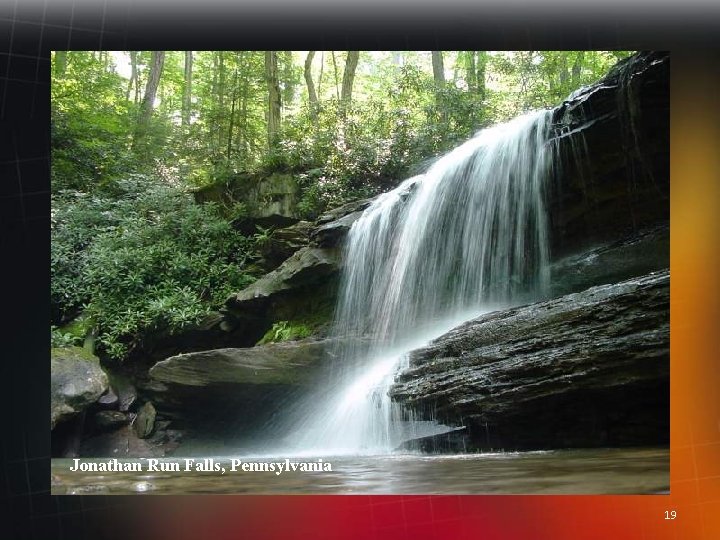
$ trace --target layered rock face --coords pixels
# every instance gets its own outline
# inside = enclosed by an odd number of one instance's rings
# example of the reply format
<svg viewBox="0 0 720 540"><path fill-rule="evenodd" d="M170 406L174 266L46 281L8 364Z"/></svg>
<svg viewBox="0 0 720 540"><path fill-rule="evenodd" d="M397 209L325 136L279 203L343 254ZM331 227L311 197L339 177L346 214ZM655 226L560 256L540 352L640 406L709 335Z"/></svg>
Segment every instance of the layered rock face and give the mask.
<svg viewBox="0 0 720 540"><path fill-rule="evenodd" d="M557 161L554 165L556 180L550 190L548 203L553 257L558 257L602 243L615 241L626 235L669 220L669 53L653 52L634 55L615 66L608 75L597 83L577 91L555 110L553 116Z"/></svg>
<svg viewBox="0 0 720 540"><path fill-rule="evenodd" d="M394 399L447 423L467 426L473 446L486 449L556 448L578 446L615 446L668 443L669 432L669 272L660 272L614 284L595 287L548 301L491 313L463 324L425 347L410 353L410 368L401 374L391 392Z"/></svg>

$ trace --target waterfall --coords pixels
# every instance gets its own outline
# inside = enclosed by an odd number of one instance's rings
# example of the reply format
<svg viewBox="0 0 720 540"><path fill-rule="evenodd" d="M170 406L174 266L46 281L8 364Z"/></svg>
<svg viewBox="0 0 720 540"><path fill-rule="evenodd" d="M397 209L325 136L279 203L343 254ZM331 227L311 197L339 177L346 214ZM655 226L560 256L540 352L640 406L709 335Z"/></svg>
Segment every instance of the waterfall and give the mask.
<svg viewBox="0 0 720 540"><path fill-rule="evenodd" d="M548 283L548 228L543 196L553 157L548 139L551 110L525 114L509 122L486 129L436 161L425 174L408 179L391 192L380 195L351 227L345 246L344 263L333 333L343 345L336 350L338 368L328 376L325 395L315 397L300 409L304 420L297 422L290 440L303 451L319 454L391 452L401 441L422 434L422 425L392 404L387 392L398 370L407 365L407 353L468 319L499 307L529 301L543 295Z"/></svg>

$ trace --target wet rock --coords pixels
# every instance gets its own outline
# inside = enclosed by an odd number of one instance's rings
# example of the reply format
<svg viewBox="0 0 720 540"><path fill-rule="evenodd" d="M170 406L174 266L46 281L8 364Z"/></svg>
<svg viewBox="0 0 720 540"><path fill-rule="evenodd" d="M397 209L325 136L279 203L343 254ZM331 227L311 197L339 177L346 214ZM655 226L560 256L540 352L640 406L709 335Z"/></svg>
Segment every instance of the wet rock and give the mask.
<svg viewBox="0 0 720 540"><path fill-rule="evenodd" d="M229 318L226 313L214 312L209 313L200 323L187 326L180 330L173 333L163 332L147 337L133 354L132 364L153 362L183 352L188 352L223 347L237 347L250 346L259 340L267 330L268 324L263 314L249 311L243 311Z"/></svg>
<svg viewBox="0 0 720 540"><path fill-rule="evenodd" d="M78 414L97 401L99 397L108 390L108 377L100 366L98 358L81 348L72 347L51 349L51 430L58 423Z"/></svg>
<svg viewBox="0 0 720 540"><path fill-rule="evenodd" d="M147 441L138 437L132 426L124 425L117 429L83 439L80 449L81 456L102 457L161 457L164 453L162 449L154 446Z"/></svg>
<svg viewBox="0 0 720 540"><path fill-rule="evenodd" d="M122 374L116 373L111 374L111 388L114 389L118 396L118 410L122 412L127 412L135 402L137 398L137 391L128 377Z"/></svg>
<svg viewBox="0 0 720 540"><path fill-rule="evenodd" d="M621 62L605 77L596 83L575 92L553 112L554 134L552 141L557 155L554 166L556 177L549 190L548 206L553 258L561 257L623 236L669 220L669 54L661 52L641 52Z"/></svg>
<svg viewBox="0 0 720 540"><path fill-rule="evenodd" d="M296 252L279 267L243 290L227 299L223 310L227 325L237 325L241 328L253 326L258 331L251 334L246 332L245 337L253 337L255 341L245 346L258 342L276 321L293 321L313 327L320 328L330 319L334 305L339 271L339 250L309 247L305 247ZM211 348L218 348L219 343Z"/></svg>
<svg viewBox="0 0 720 540"><path fill-rule="evenodd" d="M339 266L338 260L339 256L336 250L306 247L300 250L288 259L276 270L266 275L242 291L228 298L226 304L229 308L242 310L248 308L261 307L269 302L273 296L295 288L319 283L323 280L337 273Z"/></svg>
<svg viewBox="0 0 720 540"><path fill-rule="evenodd" d="M321 215L316 221L316 225L321 225L338 220L350 214L364 211L372 202L375 198L368 198L355 201L352 201L341 206L328 211Z"/></svg>
<svg viewBox="0 0 720 540"><path fill-rule="evenodd" d="M274 269L300 249L307 246L309 242L309 234L313 227L312 223L305 221L301 221L291 226L274 230L269 235L267 239L260 247L260 251L265 263L270 269Z"/></svg>
<svg viewBox="0 0 720 540"><path fill-rule="evenodd" d="M392 398L415 408L422 415L432 413L443 423L466 425L472 443L482 449L513 449L666 444L669 439L669 273L665 271L611 285L600 286L553 300L490 313L463 324L410 355L410 368L401 374L391 391Z"/></svg>
<svg viewBox="0 0 720 540"><path fill-rule="evenodd" d="M551 266L551 287L550 296L555 297L584 290L592 286L613 283L668 268L670 264L670 256L669 224L664 224L645 229L633 234L628 235L616 241L603 244L583 252L567 256L554 261Z"/></svg>
<svg viewBox="0 0 720 540"><path fill-rule="evenodd" d="M162 383L197 387L204 386L233 384L262 385L287 384L291 385L308 384L313 381L317 370L330 360L330 352L334 341L307 339L297 341L274 343L247 348L221 349L182 354L157 363L150 370L150 374L153 379Z"/></svg>
<svg viewBox="0 0 720 540"><path fill-rule="evenodd" d="M126 414L118 411L112 411L107 410L103 411L98 411L93 417L93 425L101 431L106 431L116 429L126 424L128 420Z"/></svg>
<svg viewBox="0 0 720 540"><path fill-rule="evenodd" d="M173 429L180 429L188 435L182 439L183 451L195 441L220 440L232 447L241 435L245 442L253 439L254 433L268 437L276 415L309 389L334 362L336 349L340 345L337 341L328 339L307 339L299 341L276 343L240 349L220 349L180 355L157 363L150 371L152 378L166 386L166 391L152 393L153 402L163 414L172 420Z"/></svg>
<svg viewBox="0 0 720 540"><path fill-rule="evenodd" d="M462 453L467 451L468 447L466 428L464 426L441 433L408 440L403 443L399 449L425 453L427 454L440 453Z"/></svg>
<svg viewBox="0 0 720 540"><path fill-rule="evenodd" d="M310 237L314 245L321 247L331 248L340 246L342 242L347 235L354 222L363 214L363 211L358 211L344 216L336 220L325 223L312 230Z"/></svg>
<svg viewBox="0 0 720 540"><path fill-rule="evenodd" d="M104 408L111 409L116 408L119 402L119 399L117 395L113 390L112 385L98 400L99 405Z"/></svg>
<svg viewBox="0 0 720 540"><path fill-rule="evenodd" d="M140 439L148 438L153 432L155 425L156 412L155 408L151 402L146 402L138 411L133 424L134 431Z"/></svg>

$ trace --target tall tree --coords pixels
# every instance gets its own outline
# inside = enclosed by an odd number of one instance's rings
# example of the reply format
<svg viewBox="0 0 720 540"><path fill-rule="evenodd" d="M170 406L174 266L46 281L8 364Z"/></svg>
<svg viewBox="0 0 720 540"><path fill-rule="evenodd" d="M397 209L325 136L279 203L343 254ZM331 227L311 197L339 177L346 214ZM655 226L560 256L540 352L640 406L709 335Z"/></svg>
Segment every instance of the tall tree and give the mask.
<svg viewBox="0 0 720 540"><path fill-rule="evenodd" d="M331 51L332 63L333 61L334 75L335 87L336 97L339 102L340 100L339 87L338 70L336 58L335 51Z"/></svg>
<svg viewBox="0 0 720 540"><path fill-rule="evenodd" d="M235 121L235 111L238 89L238 83L239 67L242 55L244 51L236 53L236 61L233 79L233 86L231 104L231 109L229 117L230 122L228 131L226 157L229 162L231 157L233 133Z"/></svg>
<svg viewBox="0 0 720 540"><path fill-rule="evenodd" d="M359 51L348 51L346 62L343 74L341 101L344 110L351 104L353 86L355 74L359 59Z"/></svg>
<svg viewBox="0 0 720 540"><path fill-rule="evenodd" d="M135 142L142 138L146 132L151 118L158 87L162 73L165 56L165 51L152 51L150 71L145 91L141 105L140 114L137 125Z"/></svg>
<svg viewBox="0 0 720 540"><path fill-rule="evenodd" d="M484 99L486 95L486 74L488 59L488 55L487 51L477 51L476 68L476 75L475 79L476 85L476 93L481 97L479 98Z"/></svg>
<svg viewBox="0 0 720 540"><path fill-rule="evenodd" d="M444 67L442 51L431 51L432 59L433 76L435 84L436 104L440 115L440 119L444 124L447 120L447 112L444 101L443 94L445 83Z"/></svg>
<svg viewBox="0 0 720 540"><path fill-rule="evenodd" d="M318 98L312 78L312 62L316 51L309 51L304 63L304 75L308 91L308 100L310 115L313 120L317 119L318 107Z"/></svg>
<svg viewBox="0 0 720 540"><path fill-rule="evenodd" d="M265 51L265 73L267 88L268 103L267 112L267 126L268 146L270 150L274 149L278 140L281 120L281 104L277 64L277 51Z"/></svg>
<svg viewBox="0 0 720 540"><path fill-rule="evenodd" d="M445 80L444 70L443 59L442 51L431 51L432 59L433 76L437 90L441 90L444 86Z"/></svg>
<svg viewBox="0 0 720 540"><path fill-rule="evenodd" d="M137 51L129 51L130 60L131 66L131 76L128 82L126 93L126 100L129 101L130 99L130 93L134 88L134 103L137 104L139 97L139 91L137 61Z"/></svg>
<svg viewBox="0 0 720 540"><path fill-rule="evenodd" d="M184 78L182 105L182 126L188 126L190 122L192 98L192 73L193 55L192 51L185 51Z"/></svg>

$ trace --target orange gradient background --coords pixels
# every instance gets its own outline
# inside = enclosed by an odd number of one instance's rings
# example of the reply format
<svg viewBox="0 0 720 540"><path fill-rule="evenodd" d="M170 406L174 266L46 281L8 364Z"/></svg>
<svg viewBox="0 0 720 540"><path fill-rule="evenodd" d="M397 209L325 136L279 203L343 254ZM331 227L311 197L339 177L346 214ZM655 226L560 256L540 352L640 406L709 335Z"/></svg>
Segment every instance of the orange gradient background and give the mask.
<svg viewBox="0 0 720 540"><path fill-rule="evenodd" d="M720 90L716 63L711 59L674 51L672 55L671 120L671 495L648 496L219 496L134 498L131 513L125 504L117 518L126 532L160 540L241 539L373 539L412 540L435 539L643 539L720 540L720 368L720 192L720 116L718 109ZM664 520L665 511L676 510L676 520Z"/></svg>

